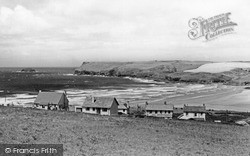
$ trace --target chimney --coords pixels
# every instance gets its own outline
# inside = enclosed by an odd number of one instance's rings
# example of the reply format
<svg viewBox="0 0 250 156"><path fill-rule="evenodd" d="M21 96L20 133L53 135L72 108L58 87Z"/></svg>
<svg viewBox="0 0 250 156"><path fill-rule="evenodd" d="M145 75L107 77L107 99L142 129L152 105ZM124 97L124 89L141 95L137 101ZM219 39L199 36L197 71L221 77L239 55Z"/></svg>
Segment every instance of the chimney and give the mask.
<svg viewBox="0 0 250 156"><path fill-rule="evenodd" d="M91 96L92 102L93 104L96 100L97 99L93 96Z"/></svg>
<svg viewBox="0 0 250 156"><path fill-rule="evenodd" d="M65 89L64 91L65 97L67 97L67 93Z"/></svg>
<svg viewBox="0 0 250 156"><path fill-rule="evenodd" d="M167 103L168 102L164 101L164 105L167 105Z"/></svg>
<svg viewBox="0 0 250 156"><path fill-rule="evenodd" d="M124 105L127 109L128 106L127 103L124 103Z"/></svg>

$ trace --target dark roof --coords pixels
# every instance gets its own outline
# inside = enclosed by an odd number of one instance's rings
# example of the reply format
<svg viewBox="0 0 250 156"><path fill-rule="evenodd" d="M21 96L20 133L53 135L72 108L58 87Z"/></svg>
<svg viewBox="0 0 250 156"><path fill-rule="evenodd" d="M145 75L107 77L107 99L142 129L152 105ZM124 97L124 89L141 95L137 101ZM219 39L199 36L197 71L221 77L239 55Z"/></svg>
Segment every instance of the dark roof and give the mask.
<svg viewBox="0 0 250 156"><path fill-rule="evenodd" d="M184 112L206 112L206 110L205 106L184 106L184 110L183 108Z"/></svg>
<svg viewBox="0 0 250 156"><path fill-rule="evenodd" d="M183 112L183 108L178 107L174 107L173 113L176 114L182 114Z"/></svg>
<svg viewBox="0 0 250 156"><path fill-rule="evenodd" d="M127 109L127 108L126 104L119 104L118 107L118 109Z"/></svg>
<svg viewBox="0 0 250 156"><path fill-rule="evenodd" d="M50 92L39 92L39 93L34 103L37 104L43 105L54 104L59 104L60 101L62 97L62 96L66 95L64 93Z"/></svg>
<svg viewBox="0 0 250 156"><path fill-rule="evenodd" d="M102 108L111 108L112 105L114 100L118 101L115 99L117 98L111 97L87 97L83 103L83 107Z"/></svg>
<svg viewBox="0 0 250 156"><path fill-rule="evenodd" d="M170 111L168 110L173 111L173 105L171 104L164 104L164 102L152 102L147 104L146 103L145 109L148 110L165 110Z"/></svg>
<svg viewBox="0 0 250 156"><path fill-rule="evenodd" d="M124 100L118 99L120 100L117 100L119 104L118 107L118 109L128 109L129 108L128 104L129 103Z"/></svg>

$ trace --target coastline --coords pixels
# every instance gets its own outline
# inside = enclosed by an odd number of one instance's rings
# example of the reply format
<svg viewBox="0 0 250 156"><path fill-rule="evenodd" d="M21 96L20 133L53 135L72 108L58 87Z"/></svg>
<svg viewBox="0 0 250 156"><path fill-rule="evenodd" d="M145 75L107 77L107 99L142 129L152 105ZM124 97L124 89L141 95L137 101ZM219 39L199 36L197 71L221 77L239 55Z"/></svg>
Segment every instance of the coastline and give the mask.
<svg viewBox="0 0 250 156"><path fill-rule="evenodd" d="M16 102L25 101L22 103L32 103L39 90L34 90L34 86L38 88L43 87L46 89L42 91L68 91L69 97L73 104L81 103L86 95L103 96L113 96L126 101L130 101L131 106L144 105L146 101L167 101L172 103L178 107L186 103L197 105L207 104L208 108L214 109L237 110L241 111L243 110L250 111L248 103L250 103L250 99L248 99L248 91L243 91L245 86L238 86L226 85L222 83L200 84L201 83L171 82L160 82L149 79L130 77L123 77L99 75L82 75L65 73L59 74L41 74L40 76L35 73L33 78L31 74L8 73L7 78L1 80L8 83L8 77L12 78L11 80L16 83L9 83L10 86L14 88L6 96L8 102ZM19 90L15 90L15 85L21 85L21 81L25 81L31 87L25 90L22 85ZM3 88L1 93L0 104L5 103L5 94ZM230 98L231 95L235 98Z"/></svg>
<svg viewBox="0 0 250 156"><path fill-rule="evenodd" d="M235 111L246 112L250 111L250 99L248 95L250 94L250 90L247 90L240 86L211 85L204 85L196 84L198 85L185 84L175 85L169 86L169 84L165 85L158 85L150 86L150 84L145 86L131 87L120 89L113 88L107 89L82 89L70 88L62 90L54 90L57 92L61 92L66 91L68 97L70 101L70 105L78 105L83 102L86 96L111 96L123 101L129 101L130 106L134 107L138 105L144 106L146 101L155 101L162 102L166 101L172 104L176 107L183 107L184 104L197 105L206 104L208 109L223 110L228 110ZM35 100L36 95L31 95L27 93L21 94L14 94L10 97L7 97L7 103L30 103ZM0 104L3 104L5 99L0 97Z"/></svg>

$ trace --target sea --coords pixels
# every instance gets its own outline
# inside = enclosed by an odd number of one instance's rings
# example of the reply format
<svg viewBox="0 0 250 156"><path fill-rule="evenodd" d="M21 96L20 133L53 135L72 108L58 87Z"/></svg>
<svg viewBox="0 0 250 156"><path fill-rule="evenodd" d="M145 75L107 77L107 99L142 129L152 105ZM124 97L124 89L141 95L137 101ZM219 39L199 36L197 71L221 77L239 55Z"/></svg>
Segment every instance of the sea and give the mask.
<svg viewBox="0 0 250 156"><path fill-rule="evenodd" d="M136 78L125 77L125 78L101 76L75 75L74 73L75 67L51 67L47 68L41 67L28 67L37 70L33 73L25 73L20 71L25 68L19 67L0 67L0 104L7 104L11 103L17 105L21 104L32 103L35 99L38 91L49 91L62 92L66 91L71 104L77 105L83 102L87 96L109 96L116 97L123 101L128 100L134 101L136 99L147 99L153 96L158 96L159 93L154 90L156 89L150 90L154 87L161 87L164 83L151 80L142 79Z"/></svg>
<svg viewBox="0 0 250 156"><path fill-rule="evenodd" d="M35 69L37 72L42 73L47 73L62 74L74 74L74 70L78 67L0 67L0 72L18 72L22 70L22 69L29 68Z"/></svg>
<svg viewBox="0 0 250 156"><path fill-rule="evenodd" d="M183 107L184 104L195 105L199 105L206 104L207 109L231 110L249 112L250 110L250 91L238 86L232 86L217 84L197 84L175 83L158 82L151 80L137 78L125 77L122 78L118 77L90 76L84 75L74 75L74 71L77 67L33 67L37 71L34 73L25 73L19 72L24 68L20 67L0 67L0 105L7 105L9 104L19 106L24 106L27 104L34 102L39 90L45 91L64 92L66 91L70 105L81 105L87 96L107 96L116 97L119 102L128 102L132 106L145 106L145 102L154 103L164 103L164 101L177 107Z"/></svg>

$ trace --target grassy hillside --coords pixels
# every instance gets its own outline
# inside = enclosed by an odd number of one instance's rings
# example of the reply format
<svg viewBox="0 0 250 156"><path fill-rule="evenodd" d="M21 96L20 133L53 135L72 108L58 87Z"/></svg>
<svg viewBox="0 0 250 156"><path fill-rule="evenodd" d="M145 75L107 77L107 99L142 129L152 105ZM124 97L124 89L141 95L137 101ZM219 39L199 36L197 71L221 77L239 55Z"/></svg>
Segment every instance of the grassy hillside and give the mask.
<svg viewBox="0 0 250 156"><path fill-rule="evenodd" d="M181 61L175 60L177 61L154 61L134 62L85 62L76 70L80 71L84 71L83 70L87 71L98 72L103 71L107 71L113 69L125 70L128 69L148 70L156 69L161 70L165 69L166 71L170 70L169 71L173 70L173 68L176 68L176 71L182 71L190 69L194 69L206 63L209 63L206 61Z"/></svg>
<svg viewBox="0 0 250 156"><path fill-rule="evenodd" d="M177 61L159 61L137 62L85 62L77 69L75 71L76 74L85 75L103 75L110 76L127 77L125 76L133 77L151 79L158 81L173 82L181 82L200 83L223 82L229 82L232 78L222 74L204 73L194 73L184 72L184 71L197 68L204 64L209 63L205 61L181 61L175 60Z"/></svg>
<svg viewBox="0 0 250 156"><path fill-rule="evenodd" d="M85 155L174 155L178 156L183 155L243 155L248 156L250 153L250 131L249 127L243 127L228 125L209 123L190 121L183 121L141 118L109 117L81 114L83 113L47 111L20 108L0 107L0 143L60 143L64 144L64 156Z"/></svg>
<svg viewBox="0 0 250 156"><path fill-rule="evenodd" d="M159 61L137 62L84 62L80 67L75 70L75 73L81 75L101 75L110 76L127 77L125 76L134 77L148 79L152 79L157 81L174 82L200 83L220 83L238 85L246 85L250 84L250 69L236 68L230 71L226 71L218 73L210 72L186 72L189 71L194 71L198 70L197 68L205 66L211 64L214 70L218 68L218 69L225 68L226 65L231 63L214 63L203 61L181 61L177 60L175 61ZM214 66L218 64L217 68ZM222 64L225 66L219 66Z"/></svg>

